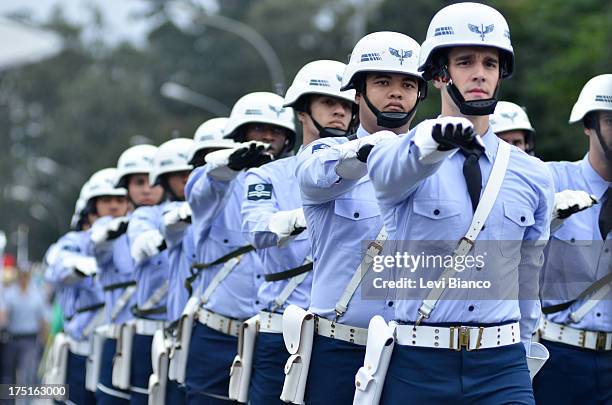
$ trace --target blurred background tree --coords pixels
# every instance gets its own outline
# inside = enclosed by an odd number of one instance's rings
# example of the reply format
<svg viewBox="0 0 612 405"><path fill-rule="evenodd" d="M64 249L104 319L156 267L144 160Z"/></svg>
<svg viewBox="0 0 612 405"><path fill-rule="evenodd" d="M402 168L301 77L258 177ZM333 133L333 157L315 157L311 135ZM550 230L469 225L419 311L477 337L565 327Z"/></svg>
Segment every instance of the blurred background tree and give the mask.
<svg viewBox="0 0 612 405"><path fill-rule="evenodd" d="M92 8L88 29L94 33L84 38L83 27L67 21L59 8L41 25L62 35L66 48L59 55L40 63L0 72L0 147L4 155L0 162L0 228L11 234L22 223L30 228L30 251L32 259L40 259L47 246L68 230L68 223L80 186L95 170L114 165L121 151L131 145L146 142L157 144L176 136L191 137L197 125L215 115L201 107L202 99L196 98L187 103L164 97L159 89L169 83L185 86L214 104L215 112L226 112L241 95L254 91L284 91L301 65L316 59L334 59L346 62L354 43L369 31L390 30L404 32L422 43L430 20L437 10L453 2L436 0L228 0L218 1L213 14L191 0L149 0L147 11L136 17L151 22L145 46L139 47L126 43L111 46L104 39L105 22L98 10ZM589 78L609 71L612 54L612 9L606 0L494 0L485 2L501 11L509 21L516 55L516 70L513 78L503 83L500 97L525 106L537 131L537 153L544 160L576 160L583 156L588 142L580 127L567 125L570 110L581 88ZM439 110L437 92L430 87L430 96L420 107L416 121L434 116ZM280 68L266 60L253 44L260 35L280 59Z"/></svg>

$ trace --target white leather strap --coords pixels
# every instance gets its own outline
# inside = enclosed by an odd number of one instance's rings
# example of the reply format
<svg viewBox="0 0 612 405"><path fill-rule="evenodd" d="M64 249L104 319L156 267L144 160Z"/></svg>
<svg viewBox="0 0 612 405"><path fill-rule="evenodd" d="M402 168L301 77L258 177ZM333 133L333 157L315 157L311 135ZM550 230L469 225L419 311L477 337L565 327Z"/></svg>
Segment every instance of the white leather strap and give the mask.
<svg viewBox="0 0 612 405"><path fill-rule="evenodd" d="M151 320L138 318L134 320L135 326L135 333L139 335L153 336L157 330L163 329L166 324L162 321Z"/></svg>
<svg viewBox="0 0 612 405"><path fill-rule="evenodd" d="M341 340L359 345L365 346L367 342L368 329L356 327L349 325L342 324L328 320L328 319L316 316L315 321L315 333L318 335Z"/></svg>
<svg viewBox="0 0 612 405"><path fill-rule="evenodd" d="M609 282L595 292L591 297L586 300L574 311L570 315L571 320L575 323L580 322L586 314L590 311L609 294L612 289L612 286Z"/></svg>
<svg viewBox="0 0 612 405"><path fill-rule="evenodd" d="M136 290L136 285L132 285L125 288L124 290L117 300L112 310L111 315L111 321L114 321L122 310L124 309L135 292Z"/></svg>
<svg viewBox="0 0 612 405"><path fill-rule="evenodd" d="M497 155L490 176L475 212L470 226L466 234L459 242L453 253L453 259L460 256L465 256L472 248L480 232L488 217L495 202L504 179L509 160L511 149L510 145L500 140L498 143ZM418 318L417 325L423 319L428 319L446 288L444 287L432 288L418 310ZM454 267L448 267L443 271L438 280L447 279L453 276L455 272ZM452 263L457 263L458 261L452 259Z"/></svg>
<svg viewBox="0 0 612 405"><path fill-rule="evenodd" d="M552 322L548 320L544 319L540 328L540 337L545 340L562 343L569 345L593 350L604 351L608 351L612 350L612 332L601 332L578 329Z"/></svg>
<svg viewBox="0 0 612 405"><path fill-rule="evenodd" d="M80 341L78 341L68 335L69 350L74 354L82 356L88 356L90 348L90 343L87 339Z"/></svg>
<svg viewBox="0 0 612 405"><path fill-rule="evenodd" d="M519 323L515 322L510 324L486 327L470 326L463 326L443 327L422 325L418 327L411 325L397 325L396 330L396 340L398 344L406 346L422 347L439 349L468 350L468 351L488 348L499 347L514 344L520 342L520 330Z"/></svg>
<svg viewBox="0 0 612 405"><path fill-rule="evenodd" d="M282 333L283 318L283 314L269 312L267 311L262 311L258 314L260 315L260 320L259 331L267 333Z"/></svg>
<svg viewBox="0 0 612 405"><path fill-rule="evenodd" d="M356 269L350 281L335 306L336 320L345 314L348 308L348 304L352 298L356 290L365 276L369 271L374 260L374 257L380 254L388 237L387 231L384 225L383 225L378 234L375 241L370 243L360 263Z"/></svg>
<svg viewBox="0 0 612 405"><path fill-rule="evenodd" d="M220 332L232 336L237 337L239 336L240 328L244 320L239 320L230 318L202 308L200 308L197 313L197 320L202 324Z"/></svg>
<svg viewBox="0 0 612 405"><path fill-rule="evenodd" d="M274 304L271 310L272 312L277 309L282 308L289 297L293 292L304 280L308 276L309 272L306 272L290 278L289 281L278 296L274 299ZM307 256L301 265L305 265L312 262L311 256Z"/></svg>
<svg viewBox="0 0 612 405"><path fill-rule="evenodd" d="M144 302L142 306L138 308L140 311L144 311L149 310L156 306L163 298L166 294L168 290L168 281L164 281L164 283L153 292L151 296Z"/></svg>
<svg viewBox="0 0 612 405"><path fill-rule="evenodd" d="M227 261L214 277L204 292L202 296L202 303L205 304L216 289L221 283L231 272L239 263L242 256L238 256Z"/></svg>

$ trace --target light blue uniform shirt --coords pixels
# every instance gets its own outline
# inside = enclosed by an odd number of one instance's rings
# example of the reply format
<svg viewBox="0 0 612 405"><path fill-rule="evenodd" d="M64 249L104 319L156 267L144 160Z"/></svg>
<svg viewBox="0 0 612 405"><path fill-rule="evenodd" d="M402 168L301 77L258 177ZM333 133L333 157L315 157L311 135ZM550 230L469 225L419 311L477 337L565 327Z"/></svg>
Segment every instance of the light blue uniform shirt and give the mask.
<svg viewBox="0 0 612 405"><path fill-rule="evenodd" d="M77 340L88 338L84 334L86 328L97 314L99 309L78 312L83 309L105 303L102 288L95 277L75 277L72 267L66 266L63 261L69 256L93 256L89 230L88 231L70 232L57 241L58 255L53 265L47 268L45 275L45 279L62 289L60 304L65 317L64 330L68 335Z"/></svg>
<svg viewBox="0 0 612 405"><path fill-rule="evenodd" d="M358 180L340 179L335 170L340 158L339 152L329 147L347 142L347 138L322 138L311 143L300 152L297 157L298 163L295 171L301 192L302 201L311 239L314 265L310 310L316 314L331 320L335 319L335 306L361 262L364 251L364 241L375 240L383 225L383 220L370 179L366 175ZM366 329L371 318L375 315L382 315L387 321L392 318L394 302L391 295L380 299L362 299L362 288L360 285L348 304L348 310L337 322ZM361 126L357 132L358 137L368 136L367 132ZM391 234L394 229L387 229Z"/></svg>
<svg viewBox="0 0 612 405"><path fill-rule="evenodd" d="M603 241L598 222L603 203L597 204L590 208L575 214L566 219L562 226L552 234L547 251L546 263L543 269L542 286L543 307L546 307L575 299L580 293L596 281L612 271L612 237L610 232ZM579 162L551 162L547 164L553 176L556 191L571 190L582 190L593 195L601 201L610 184L595 172L588 160L588 154ZM609 294L577 323L568 323L570 327L596 331L612 332L612 313L611 306L612 294ZM553 322L562 323L570 322L569 314L580 307L585 301L581 299L566 310L545 316Z"/></svg>
<svg viewBox="0 0 612 405"><path fill-rule="evenodd" d="M168 321L174 321L179 318L189 298L188 292L185 286L185 279L191 275L190 270L191 266L196 259L194 238L192 225L190 225L179 231L170 231L163 227L163 234L168 247L169 279L169 285L167 301L168 317ZM184 202L171 202L164 208L164 212L180 207Z"/></svg>
<svg viewBox="0 0 612 405"><path fill-rule="evenodd" d="M542 249L548 237L554 191L550 173L540 160L512 147L509 164L498 196L477 240L486 241L472 249L472 255L484 257L484 267L466 270L457 275L463 280L492 281L492 289L447 289L428 319L428 323L479 324L495 324L521 320L521 337L528 341L536 327L540 314L540 307L537 299L537 282L543 259ZM451 254L459 239L465 236L473 217L472 205L462 170L465 158L459 153L453 153L438 164L426 165L419 162L420 153L412 138L414 131L397 139L380 143L373 148L368 160L369 173L383 212L389 213L396 225L396 239L403 241L440 241L438 254ZM397 300L394 317L399 321L412 323L417 320L418 309L430 289L425 287L410 293L410 299ZM482 139L487 150L479 160L483 183L483 189L489 178L500 141L489 127ZM416 275L427 280L437 280L442 269L420 269ZM520 248L523 243L510 241L541 241L531 243L529 248ZM531 299L518 300L520 288L522 297Z"/></svg>
<svg viewBox="0 0 612 405"><path fill-rule="evenodd" d="M142 308L146 302L164 283L168 281L169 273L168 255L167 249L135 265L134 269L135 280L137 281L136 304L138 308ZM166 202L161 204L152 206L143 206L136 209L132 214L127 231L127 235L130 247L139 235L146 231L156 230L161 232L163 222L162 215ZM163 320L167 320L167 311L166 313L145 315L147 319ZM166 307L167 303L167 293L162 299L153 306L153 308Z"/></svg>
<svg viewBox="0 0 612 405"><path fill-rule="evenodd" d="M17 335L23 335L36 334L40 331L43 324L47 317L47 310L45 302L44 292L31 280L25 292L20 287L17 282L0 292L4 294L4 302L8 317L7 322L6 329L10 334Z"/></svg>
<svg viewBox="0 0 612 405"><path fill-rule="evenodd" d="M115 309L116 302L124 292L127 287L110 289L108 287L121 283L129 282L134 280L134 264L130 254L130 249L127 236L125 233L114 240L102 244L94 248L94 253L99 269L97 276L99 282L103 289L104 294L106 317L106 323L115 323L120 324L134 318L130 309L136 302L134 293L129 300L119 312L113 320L112 313ZM104 226L114 218L107 216L98 219L92 226L92 230L97 227Z"/></svg>
<svg viewBox="0 0 612 405"><path fill-rule="evenodd" d="M269 217L276 212L294 210L302 207L299 189L295 175L297 157L291 156L264 165L258 168L251 169L247 172L245 180L244 199L242 206L242 214L243 218L242 227L246 237L257 249L257 253L261 260L265 274L272 274L282 272L302 265L305 259L310 253L310 243L307 230L301 233L292 241L281 248L277 247L277 236L268 230ZM289 279L272 282L262 282L258 292L259 301L263 308L268 310L272 309L274 302L288 283ZM312 276L312 270L287 299L284 307L293 304L305 309L309 307Z"/></svg>
<svg viewBox="0 0 612 405"><path fill-rule="evenodd" d="M209 263L249 243L242 233L241 226L242 218L240 212L242 202L245 172L240 172L236 178L229 182L215 180L207 174L209 167L203 166L192 171L186 186L185 192L192 211L192 225L197 248L201 250L198 260L204 263ZM261 305L257 297L257 292L263 279L263 271L261 262L255 251L243 255L239 263L216 289L204 307L209 310L231 318L242 319L253 317L260 309ZM204 270L200 275L201 282L199 288L202 293L224 264L220 264Z"/></svg>

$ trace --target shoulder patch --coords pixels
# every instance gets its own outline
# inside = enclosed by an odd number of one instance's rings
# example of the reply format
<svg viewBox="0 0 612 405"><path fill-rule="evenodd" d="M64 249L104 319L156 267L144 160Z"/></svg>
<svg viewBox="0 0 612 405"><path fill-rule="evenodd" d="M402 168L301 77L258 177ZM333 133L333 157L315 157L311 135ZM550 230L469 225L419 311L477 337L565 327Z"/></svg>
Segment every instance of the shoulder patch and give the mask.
<svg viewBox="0 0 612 405"><path fill-rule="evenodd" d="M325 149L330 147L330 146L324 143L320 143L315 145L312 147L312 153L313 153L319 150Z"/></svg>
<svg viewBox="0 0 612 405"><path fill-rule="evenodd" d="M61 250L66 251L77 253L80 253L81 251L80 247L76 245L72 245L68 244L61 247Z"/></svg>
<svg viewBox="0 0 612 405"><path fill-rule="evenodd" d="M272 193L272 184L260 183L258 184L252 184L248 186L247 199L254 201L265 199L271 199Z"/></svg>

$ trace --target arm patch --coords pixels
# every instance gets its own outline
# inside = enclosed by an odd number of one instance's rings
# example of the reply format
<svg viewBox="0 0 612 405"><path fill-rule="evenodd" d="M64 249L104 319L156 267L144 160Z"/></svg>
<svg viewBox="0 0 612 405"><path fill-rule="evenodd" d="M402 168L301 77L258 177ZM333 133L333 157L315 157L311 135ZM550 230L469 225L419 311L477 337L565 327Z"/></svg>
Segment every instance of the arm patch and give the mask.
<svg viewBox="0 0 612 405"><path fill-rule="evenodd" d="M319 150L325 149L330 147L330 146L324 143L320 143L312 146L312 153L313 153Z"/></svg>
<svg viewBox="0 0 612 405"><path fill-rule="evenodd" d="M254 201L266 199L266 200L270 200L272 196L272 184L262 183L257 184L252 184L248 186L247 199Z"/></svg>

